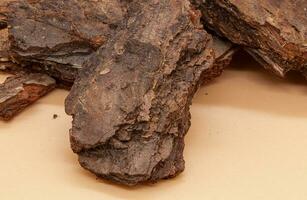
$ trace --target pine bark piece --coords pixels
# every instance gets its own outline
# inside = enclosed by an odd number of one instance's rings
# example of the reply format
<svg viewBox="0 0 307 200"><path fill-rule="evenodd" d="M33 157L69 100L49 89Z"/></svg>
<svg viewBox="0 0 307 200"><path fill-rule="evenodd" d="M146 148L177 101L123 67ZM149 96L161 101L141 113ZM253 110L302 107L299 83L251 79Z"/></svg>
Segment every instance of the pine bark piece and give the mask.
<svg viewBox="0 0 307 200"><path fill-rule="evenodd" d="M221 35L226 37L231 41L237 44L243 45L248 52L268 69L282 77L289 71L293 70L301 72L306 75L307 61L307 0L285 0L281 1L277 0L212 0L208 1L196 0L192 2L199 7L203 12L203 19L206 25Z"/></svg>
<svg viewBox="0 0 307 200"><path fill-rule="evenodd" d="M35 71L47 73L59 80L72 83L76 76L84 61L110 38L114 35L114 31L118 23L124 18L125 12L125 1L115 0L108 0L110 1L100 0L95 1L89 0L67 0L63 1L45 0L39 1L22 1L10 3L9 8L8 21L12 56L23 66L31 68Z"/></svg>
<svg viewBox="0 0 307 200"><path fill-rule="evenodd" d="M9 120L26 108L28 106L55 88L55 80L46 75L37 73L33 73L31 74L22 74L7 78L7 80L2 84L0 84L0 120Z"/></svg>
<svg viewBox="0 0 307 200"><path fill-rule="evenodd" d="M192 9L188 0L147 0L130 2L127 9L129 14L119 27L115 36L89 60L77 79L66 101L66 112L73 117L73 124L70 133L71 146L74 152L78 154L81 166L100 177L125 185L133 185L144 182L153 182L158 180L175 176L184 170L183 150L184 146L184 137L190 126L190 117L189 108L191 100L201 81L202 73L213 65L213 51L210 47L211 36L203 30L199 20L200 13Z"/></svg>

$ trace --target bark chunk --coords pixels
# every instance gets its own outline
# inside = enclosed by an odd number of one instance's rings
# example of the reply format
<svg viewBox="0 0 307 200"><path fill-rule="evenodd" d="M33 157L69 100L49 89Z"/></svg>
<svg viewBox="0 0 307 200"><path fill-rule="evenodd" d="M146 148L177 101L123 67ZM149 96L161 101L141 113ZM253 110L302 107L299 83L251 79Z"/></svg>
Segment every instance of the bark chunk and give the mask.
<svg viewBox="0 0 307 200"><path fill-rule="evenodd" d="M214 53L211 47L212 38L201 26L198 12L193 9L188 0L147 0L130 2L127 8L127 17L118 27L116 35L87 62L81 71L66 101L66 112L73 117L73 126L70 132L71 147L79 156L79 161L82 166L100 177L123 184L130 185L172 177L183 171L184 167L183 151L184 145L184 137L190 126L190 117L189 108L191 100L201 81L202 74L213 65Z"/></svg>

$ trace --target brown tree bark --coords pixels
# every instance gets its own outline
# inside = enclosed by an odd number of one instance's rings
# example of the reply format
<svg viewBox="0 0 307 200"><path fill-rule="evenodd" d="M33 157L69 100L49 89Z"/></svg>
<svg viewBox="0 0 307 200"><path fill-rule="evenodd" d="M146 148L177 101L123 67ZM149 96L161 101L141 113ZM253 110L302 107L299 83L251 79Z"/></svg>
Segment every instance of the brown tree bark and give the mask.
<svg viewBox="0 0 307 200"><path fill-rule="evenodd" d="M184 137L190 126L190 117L189 108L191 100L201 81L202 74L213 65L214 53L211 47L212 37L204 31L199 21L200 13L193 9L188 0L160 0L132 1L127 8L128 15L118 28L115 36L89 60L80 73L66 101L66 112L73 116L73 126L70 132L71 145L74 152L79 155L79 161L82 166L100 177L131 186L141 182L150 182L175 176L184 169L183 151L184 145Z"/></svg>
<svg viewBox="0 0 307 200"><path fill-rule="evenodd" d="M10 41L8 36L7 29L1 30L0 39L0 70L15 74L19 74L20 72L29 73L37 72L47 74L58 80L58 86L68 88L72 85L79 70L83 66L83 62L102 45L114 36L118 25L124 19L127 14L127 9L128 2L115 0L109 1L98 1L94 3L92 1L70 0L64 2L48 0L40 1L16 1L7 6L6 3L11 1L3 2L0 7L0 16L3 16L3 21L8 22ZM227 66L234 51L231 44L214 37L214 41L211 46L215 55L215 64L203 73L203 79L206 84L215 77L221 74L225 66Z"/></svg>
<svg viewBox="0 0 307 200"><path fill-rule="evenodd" d="M15 115L23 110L28 106L55 88L55 80L44 74L33 73L31 74L21 74L10 77L2 84L0 84L0 120L8 120L12 119Z"/></svg>
<svg viewBox="0 0 307 200"><path fill-rule="evenodd" d="M18 62L22 70L28 70L48 74L66 85L71 85L75 78L84 61L103 44L115 35L118 24L124 19L127 14L126 8L130 1L108 0L109 1L99 0L94 2L87 0L68 0L64 2L49 0L43 0L39 1L27 1L23 2L19 1L10 4L9 8L4 9L3 15L8 17L10 39L10 56L14 57L15 62ZM211 71L219 75L222 71L223 67L227 65L232 53L228 52L227 57L220 51L229 51L225 47L231 47L230 43L225 42L216 38L212 47L217 54L215 69L206 71L211 75L206 76L212 78ZM14 67L9 66L5 69L13 72L21 70L15 64Z"/></svg>

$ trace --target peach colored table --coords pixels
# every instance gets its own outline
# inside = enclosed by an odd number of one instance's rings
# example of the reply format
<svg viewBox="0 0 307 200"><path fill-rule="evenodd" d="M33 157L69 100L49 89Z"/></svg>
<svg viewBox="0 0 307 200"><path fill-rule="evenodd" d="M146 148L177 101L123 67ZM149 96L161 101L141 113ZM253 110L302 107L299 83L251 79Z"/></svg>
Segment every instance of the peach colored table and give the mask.
<svg viewBox="0 0 307 200"><path fill-rule="evenodd" d="M84 170L78 165L77 158L70 149L68 137L68 131L71 125L71 118L64 113L63 101L68 92L63 90L57 90L39 101L9 123L0 122L0 200L41 200L45 199L104 200L122 199L135 200L151 199L164 200L176 199L239 200L306 200L307 196L307 85L299 81L282 81L265 73L257 64L244 61L239 67L226 70L223 76L208 86L201 88L195 97L192 108L192 126L186 138L186 147L185 151L186 169L184 173L172 180L162 181L158 184L141 186L131 189L96 180L94 176ZM58 119L53 119L53 114L59 114ZM233 65L238 66L239 61Z"/></svg>

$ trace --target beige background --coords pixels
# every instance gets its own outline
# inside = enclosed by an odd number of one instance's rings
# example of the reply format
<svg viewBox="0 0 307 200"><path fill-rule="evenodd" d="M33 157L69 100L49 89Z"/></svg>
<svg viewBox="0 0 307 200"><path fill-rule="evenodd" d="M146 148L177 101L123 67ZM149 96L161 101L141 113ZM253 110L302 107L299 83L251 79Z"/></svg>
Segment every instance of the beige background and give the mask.
<svg viewBox="0 0 307 200"><path fill-rule="evenodd" d="M70 126L71 118L65 115L63 104L67 91L57 90L39 101L9 123L0 122L0 199L4 200L81 199L99 200L104 199L129 199L133 200L144 199L168 199L245 200L307 200L307 88L302 80L293 80L299 77L284 81L269 75L256 64L248 58L240 64L239 58L232 68L225 71L223 76L208 86L202 87L196 95L192 109L192 126L186 138L186 147L185 152L186 168L185 172L176 178L171 180L162 181L157 184L128 188L101 181L96 180L94 176L79 167L76 156L70 150L68 138L68 130ZM53 119L53 114L59 114L58 119Z"/></svg>

